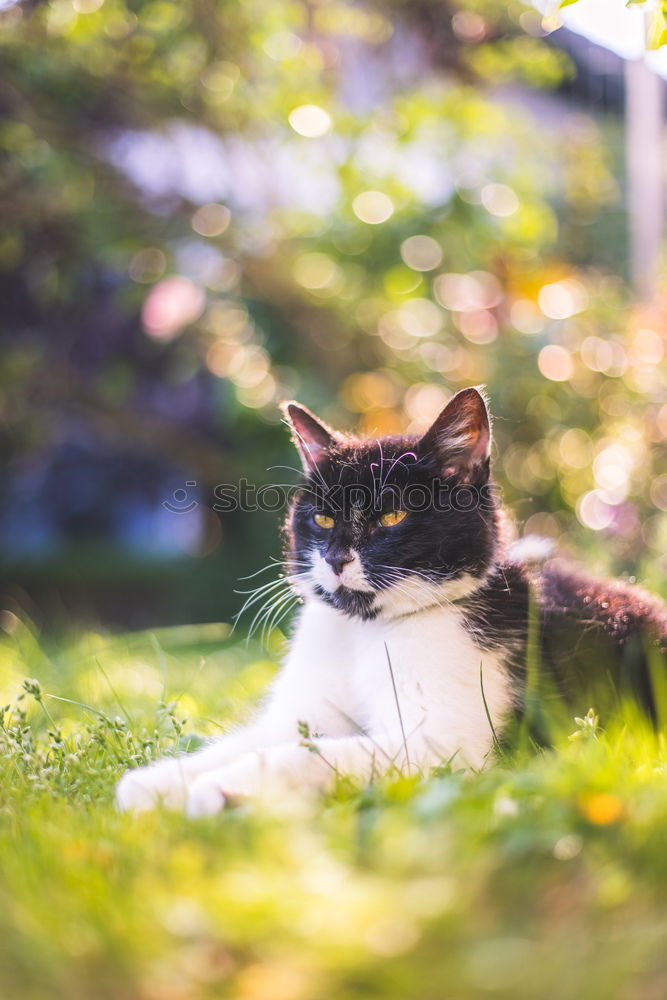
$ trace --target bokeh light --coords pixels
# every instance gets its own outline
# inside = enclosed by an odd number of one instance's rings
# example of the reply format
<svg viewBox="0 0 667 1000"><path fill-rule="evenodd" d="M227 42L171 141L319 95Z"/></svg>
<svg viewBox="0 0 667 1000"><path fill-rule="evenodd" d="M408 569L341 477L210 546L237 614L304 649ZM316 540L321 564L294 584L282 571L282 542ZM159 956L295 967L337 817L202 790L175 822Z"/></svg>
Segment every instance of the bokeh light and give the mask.
<svg viewBox="0 0 667 1000"><path fill-rule="evenodd" d="M216 105L226 102L232 95L234 88L240 77L240 67L234 63L226 60L218 60L209 64L201 75L200 80L204 90L204 98L207 104Z"/></svg>
<svg viewBox="0 0 667 1000"><path fill-rule="evenodd" d="M295 280L303 287L312 291L335 294L341 290L342 278L342 272L333 258L326 254L314 252L301 255L295 262L293 270Z"/></svg>
<svg viewBox="0 0 667 1000"><path fill-rule="evenodd" d="M544 317L542 312L535 303L527 299L517 299L512 305L510 311L510 318L513 326L522 333L528 335L535 335L541 333L544 328Z"/></svg>
<svg viewBox="0 0 667 1000"><path fill-rule="evenodd" d="M230 222L231 214L228 208L222 204L212 203L208 203L199 207L192 216L192 228L199 234L206 237L216 237L224 233Z"/></svg>
<svg viewBox="0 0 667 1000"><path fill-rule="evenodd" d="M291 126L299 135L310 138L317 138L326 134L331 128L332 123L330 115L325 109L313 104L306 104L295 108L290 112L288 119Z"/></svg>
<svg viewBox="0 0 667 1000"><path fill-rule="evenodd" d="M192 281L182 276L172 276L157 283L150 291L142 309L142 320L146 333L152 338L158 340L170 340L179 334L187 324L194 322L202 314L205 303L205 295L202 289Z"/></svg>
<svg viewBox="0 0 667 1000"><path fill-rule="evenodd" d="M486 210L493 215L500 217L506 217L514 214L519 209L519 200L515 192L509 186L504 184L493 183L482 186L481 195L481 201Z"/></svg>
<svg viewBox="0 0 667 1000"><path fill-rule="evenodd" d="M570 352L564 347L557 345L546 345L540 352L538 356L538 366L541 373L548 379L552 381L566 381L572 377L574 366Z"/></svg>
<svg viewBox="0 0 667 1000"><path fill-rule="evenodd" d="M438 302L447 309L459 312L475 311L481 309L488 309L499 304L502 299L502 289L496 277L488 272L478 271L467 274L450 273L439 275L434 282L434 292Z"/></svg>
<svg viewBox="0 0 667 1000"><path fill-rule="evenodd" d="M588 301L586 290L580 282L574 279L565 279L565 280L545 285L539 290L538 301L540 308L545 315L552 319L566 319L585 309Z"/></svg>
<svg viewBox="0 0 667 1000"><path fill-rule="evenodd" d="M303 46L303 42L301 38L292 32L286 31L281 31L269 36L264 42L262 48L273 59L280 62L294 58Z"/></svg>
<svg viewBox="0 0 667 1000"><path fill-rule="evenodd" d="M146 248L136 253L132 258L128 268L128 272L133 281L140 283L151 283L158 279L165 271L167 264L166 254L161 250L156 248Z"/></svg>
<svg viewBox="0 0 667 1000"><path fill-rule="evenodd" d="M584 494L578 501L576 507L577 516L584 526L594 531L601 531L609 527L614 519L614 507L606 501L598 490L593 490Z"/></svg>
<svg viewBox="0 0 667 1000"><path fill-rule="evenodd" d="M394 205L391 199L385 194L379 191L365 191L355 197L352 203L353 212L362 222L373 225L377 225L385 222L394 214Z"/></svg>
<svg viewBox="0 0 667 1000"><path fill-rule="evenodd" d="M429 271L438 267L442 261L442 250L438 243L430 237L422 235L414 235L403 241L400 248L401 257L407 266L416 271Z"/></svg>

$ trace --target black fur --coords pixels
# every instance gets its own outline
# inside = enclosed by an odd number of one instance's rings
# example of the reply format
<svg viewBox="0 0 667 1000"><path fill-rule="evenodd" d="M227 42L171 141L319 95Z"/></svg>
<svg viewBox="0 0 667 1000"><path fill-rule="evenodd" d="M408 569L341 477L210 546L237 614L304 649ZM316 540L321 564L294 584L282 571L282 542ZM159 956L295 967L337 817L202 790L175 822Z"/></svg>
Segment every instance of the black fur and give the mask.
<svg viewBox="0 0 667 1000"><path fill-rule="evenodd" d="M667 606L656 597L637 587L621 581L597 580L578 568L558 560L553 560L533 570L516 563L504 562L495 567L482 588L461 604L463 620L481 649L500 648L508 651L508 664L517 678L519 694L525 689L529 627L534 638L534 656L541 683L546 682L550 695L556 695L567 706L581 711L590 704L603 711L615 711L625 696L638 701L653 717L657 718L654 669L665 671L667 651Z"/></svg>

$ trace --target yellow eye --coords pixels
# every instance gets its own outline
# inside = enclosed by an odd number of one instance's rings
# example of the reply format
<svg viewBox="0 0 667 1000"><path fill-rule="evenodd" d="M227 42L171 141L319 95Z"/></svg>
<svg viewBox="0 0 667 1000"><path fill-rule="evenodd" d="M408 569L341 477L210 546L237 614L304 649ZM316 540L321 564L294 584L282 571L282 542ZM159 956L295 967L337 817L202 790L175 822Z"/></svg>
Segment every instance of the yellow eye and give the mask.
<svg viewBox="0 0 667 1000"><path fill-rule="evenodd" d="M319 527L324 529L329 530L333 528L335 523L333 518L323 514L318 513L313 516L314 521Z"/></svg>
<svg viewBox="0 0 667 1000"><path fill-rule="evenodd" d="M383 514L379 519L380 524L385 527L391 527L401 522L406 517L407 513L405 510L397 510Z"/></svg>

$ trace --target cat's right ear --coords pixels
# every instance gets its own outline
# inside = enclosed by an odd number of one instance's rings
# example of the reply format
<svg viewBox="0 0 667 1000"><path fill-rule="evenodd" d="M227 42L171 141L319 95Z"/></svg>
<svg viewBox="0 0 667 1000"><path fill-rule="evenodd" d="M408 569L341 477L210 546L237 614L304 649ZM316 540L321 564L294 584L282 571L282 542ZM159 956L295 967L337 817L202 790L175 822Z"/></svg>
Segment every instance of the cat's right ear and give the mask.
<svg viewBox="0 0 667 1000"><path fill-rule="evenodd" d="M489 412L484 397L478 388L472 387L460 391L451 399L421 440L420 445L421 452L434 456L443 476L457 474L465 481L471 481L482 476L488 476L491 435Z"/></svg>
<svg viewBox="0 0 667 1000"><path fill-rule="evenodd" d="M336 437L335 432L315 416L305 407L293 401L281 403L281 408L291 431L293 441L299 452L304 470L307 474L315 470L326 454L330 447L336 443Z"/></svg>

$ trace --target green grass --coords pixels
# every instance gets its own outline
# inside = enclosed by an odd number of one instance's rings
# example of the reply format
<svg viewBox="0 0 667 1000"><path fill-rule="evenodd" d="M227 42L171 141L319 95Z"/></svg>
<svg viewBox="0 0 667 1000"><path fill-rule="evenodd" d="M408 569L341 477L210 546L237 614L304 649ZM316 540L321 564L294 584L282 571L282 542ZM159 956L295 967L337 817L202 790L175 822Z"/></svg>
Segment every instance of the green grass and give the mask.
<svg viewBox="0 0 667 1000"><path fill-rule="evenodd" d="M38 642L30 628L6 615L0 654L2 725L0 832L0 997L4 1000L184 1000L227 996L236 1000L462 1000L470 997L656 1000L667 995L667 748L639 716L595 722L582 704L575 739L561 738L553 751L516 754L473 776L444 769L426 780L396 776L363 789L342 781L329 797L280 816L249 805L197 823L163 811L135 817L114 812L112 786L125 767L189 745L247 714L275 670L278 636L271 654L227 636L224 628L208 626L116 637L86 634L56 646Z"/></svg>

